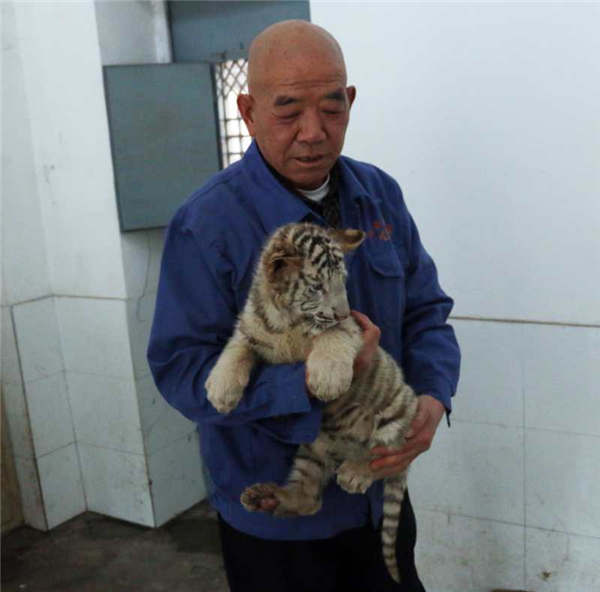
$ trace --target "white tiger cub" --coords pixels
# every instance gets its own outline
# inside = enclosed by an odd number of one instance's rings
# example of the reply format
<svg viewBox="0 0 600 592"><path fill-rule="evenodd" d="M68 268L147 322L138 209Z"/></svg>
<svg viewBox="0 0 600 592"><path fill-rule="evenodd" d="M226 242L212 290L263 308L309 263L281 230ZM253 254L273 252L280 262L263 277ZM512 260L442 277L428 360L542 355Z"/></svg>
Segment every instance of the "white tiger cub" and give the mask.
<svg viewBox="0 0 600 592"><path fill-rule="evenodd" d="M346 273L343 253L359 247L365 236L361 230L332 230L304 222L280 227L268 241L262 252L245 307L240 315L234 332L205 383L209 400L220 413L228 413L237 406L249 381L251 369L258 359L277 364L306 361L308 388L314 396L329 403L324 408L320 433L313 443L300 445L285 486L269 483L256 484L243 491L241 502L248 511L262 511L261 500L275 500L279 503L272 512L276 516L314 515L320 508L322 490L335 473L340 487L351 493L364 493L375 479L369 466L371 449L376 446L400 447L417 408L417 399L411 387L404 382L402 371L390 355L379 347L369 368L353 378L354 359L363 346L361 330L350 314L345 287ZM392 577L399 582L395 550L398 521L406 485L407 470L399 475L385 479L382 536L383 557Z"/></svg>

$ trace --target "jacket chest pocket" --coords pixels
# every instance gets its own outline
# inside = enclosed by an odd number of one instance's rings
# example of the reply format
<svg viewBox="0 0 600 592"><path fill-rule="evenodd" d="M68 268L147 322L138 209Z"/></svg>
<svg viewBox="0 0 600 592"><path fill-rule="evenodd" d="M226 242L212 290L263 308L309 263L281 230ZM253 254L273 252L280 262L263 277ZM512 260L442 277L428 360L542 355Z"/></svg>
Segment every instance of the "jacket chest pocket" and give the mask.
<svg viewBox="0 0 600 592"><path fill-rule="evenodd" d="M406 282L405 269L396 251L390 242L377 241L372 239L365 246L365 270L368 275L367 292L362 299L364 304L363 312L369 316L373 322L382 328L401 330L404 313L406 297Z"/></svg>

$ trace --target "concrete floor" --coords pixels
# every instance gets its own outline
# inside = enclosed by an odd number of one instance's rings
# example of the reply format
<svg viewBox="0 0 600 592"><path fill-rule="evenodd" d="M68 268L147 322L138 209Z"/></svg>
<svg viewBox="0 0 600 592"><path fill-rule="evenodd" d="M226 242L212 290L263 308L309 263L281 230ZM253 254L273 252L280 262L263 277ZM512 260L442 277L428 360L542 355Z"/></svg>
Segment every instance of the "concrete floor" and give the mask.
<svg viewBox="0 0 600 592"><path fill-rule="evenodd" d="M1 588L3 592L41 592L50 591L73 592L228 592L220 550L218 527L215 514L206 503L201 503L158 529L150 529L88 512L77 517L47 533L43 533L27 527L20 527L2 538L2 563Z"/></svg>

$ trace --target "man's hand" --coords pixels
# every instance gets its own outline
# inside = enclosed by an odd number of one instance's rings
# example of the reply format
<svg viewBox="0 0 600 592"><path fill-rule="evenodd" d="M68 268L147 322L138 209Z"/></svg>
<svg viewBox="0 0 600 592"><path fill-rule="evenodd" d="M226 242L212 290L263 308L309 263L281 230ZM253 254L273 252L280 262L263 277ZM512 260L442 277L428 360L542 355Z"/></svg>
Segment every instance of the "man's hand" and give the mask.
<svg viewBox="0 0 600 592"><path fill-rule="evenodd" d="M390 449L383 447L374 448L371 452L378 457L369 464L375 473L377 479L397 474L405 470L412 461L420 454L430 448L438 425L445 412L444 406L436 399L429 395L420 395L418 399L418 410L406 436L407 443L400 449Z"/></svg>
<svg viewBox="0 0 600 592"><path fill-rule="evenodd" d="M363 346L357 355L354 362L354 374L360 374L366 370L370 365L379 344L381 333L379 327L372 322L369 317L355 310L351 310L351 314L354 318L362 330Z"/></svg>

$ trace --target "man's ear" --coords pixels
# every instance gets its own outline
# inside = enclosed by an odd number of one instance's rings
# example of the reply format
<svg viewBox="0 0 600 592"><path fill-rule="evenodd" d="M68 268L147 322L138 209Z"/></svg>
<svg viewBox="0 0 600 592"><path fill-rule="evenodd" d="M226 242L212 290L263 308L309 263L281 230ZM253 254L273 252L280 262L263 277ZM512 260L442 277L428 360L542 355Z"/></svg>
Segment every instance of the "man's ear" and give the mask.
<svg viewBox="0 0 600 592"><path fill-rule="evenodd" d="M254 105L254 99L251 95L247 94L240 94L237 98L237 105L240 113L248 129L250 136L254 137L255 128L254 123L253 113Z"/></svg>
<svg viewBox="0 0 600 592"><path fill-rule="evenodd" d="M366 234L364 231L357 229L331 229L329 232L332 237L338 242L341 248L344 253L354 250L364 241Z"/></svg>
<svg viewBox="0 0 600 592"><path fill-rule="evenodd" d="M354 86L349 86L347 87L346 88L346 93L349 103L349 109L350 109L356 97L356 87Z"/></svg>

